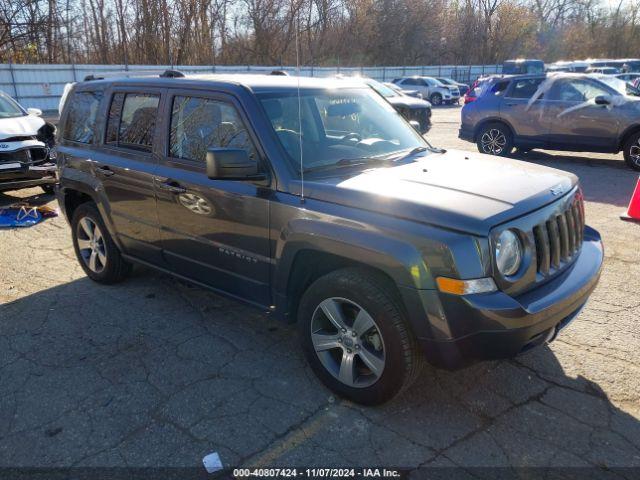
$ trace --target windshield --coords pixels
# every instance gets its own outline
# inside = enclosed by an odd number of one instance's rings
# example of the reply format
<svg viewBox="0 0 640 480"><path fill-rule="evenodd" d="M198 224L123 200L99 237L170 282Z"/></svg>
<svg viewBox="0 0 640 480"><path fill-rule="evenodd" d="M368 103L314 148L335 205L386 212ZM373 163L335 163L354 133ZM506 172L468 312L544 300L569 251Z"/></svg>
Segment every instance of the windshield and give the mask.
<svg viewBox="0 0 640 480"><path fill-rule="evenodd" d="M23 116L26 114L17 103L7 95L0 94L0 118L9 118Z"/></svg>
<svg viewBox="0 0 640 480"><path fill-rule="evenodd" d="M300 173L302 155L302 170L336 167L347 164L367 164L401 155L416 148L429 146L425 140L382 98L370 89L356 88L352 89L305 89L300 91L300 101L296 91L257 94L272 126L294 169ZM300 118L297 112L300 104ZM302 148L299 144L302 136Z"/></svg>
<svg viewBox="0 0 640 480"><path fill-rule="evenodd" d="M372 80L367 82L368 85L381 95L387 98L398 96L397 92L385 85L376 81Z"/></svg>

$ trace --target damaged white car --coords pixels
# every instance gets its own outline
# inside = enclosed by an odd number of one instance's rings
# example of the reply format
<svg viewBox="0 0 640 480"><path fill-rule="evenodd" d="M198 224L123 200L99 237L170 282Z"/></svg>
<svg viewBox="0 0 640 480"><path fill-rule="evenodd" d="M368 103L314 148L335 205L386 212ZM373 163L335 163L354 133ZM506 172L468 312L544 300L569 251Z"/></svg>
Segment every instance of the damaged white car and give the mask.
<svg viewBox="0 0 640 480"><path fill-rule="evenodd" d="M33 108L26 109L8 95L0 91L0 191L5 191L40 186L45 192L49 193L53 191L53 186L56 182L55 173L56 167L52 152L55 145L55 126L41 118L41 110Z"/></svg>
<svg viewBox="0 0 640 480"><path fill-rule="evenodd" d="M623 153L627 165L633 169L640 171L640 98L626 95L624 82L614 78L603 80L600 76L565 73L545 75L494 76L484 84L477 100L464 106L462 110L462 121L459 138L474 142L482 153L506 156L515 148L525 152L533 148L582 152Z"/></svg>

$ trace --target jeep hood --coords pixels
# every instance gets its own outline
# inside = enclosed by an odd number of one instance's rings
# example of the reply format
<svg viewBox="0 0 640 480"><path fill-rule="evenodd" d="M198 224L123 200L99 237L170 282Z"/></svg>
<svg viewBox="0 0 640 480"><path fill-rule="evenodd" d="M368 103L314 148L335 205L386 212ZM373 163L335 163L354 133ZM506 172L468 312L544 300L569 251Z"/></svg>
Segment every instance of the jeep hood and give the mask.
<svg viewBox="0 0 640 480"><path fill-rule="evenodd" d="M31 115L24 115L24 116L9 118L4 118L0 119L0 143L5 139L18 136L33 136L37 135L38 131L45 123L42 118Z"/></svg>
<svg viewBox="0 0 640 480"><path fill-rule="evenodd" d="M305 197L372 211L455 230L485 236L495 226L540 208L558 199L572 190L579 181L575 175L559 170L524 162L486 155L453 150L441 154L428 153L411 163L390 167L374 168L347 178L325 178L317 180L305 180Z"/></svg>

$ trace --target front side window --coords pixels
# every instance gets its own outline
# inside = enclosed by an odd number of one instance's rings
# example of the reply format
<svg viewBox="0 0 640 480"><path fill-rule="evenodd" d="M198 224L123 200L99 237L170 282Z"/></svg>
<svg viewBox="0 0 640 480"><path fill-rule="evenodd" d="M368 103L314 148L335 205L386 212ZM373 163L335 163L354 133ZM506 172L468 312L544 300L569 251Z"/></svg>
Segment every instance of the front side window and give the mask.
<svg viewBox="0 0 640 480"><path fill-rule="evenodd" d="M103 93L96 91L85 91L81 92L76 92L68 103L68 111L63 136L66 140L87 144L93 143L94 137L95 125L98 110L103 97Z"/></svg>
<svg viewBox="0 0 640 480"><path fill-rule="evenodd" d="M180 96L176 96L173 101L170 135L170 156L175 158L205 162L207 150L211 148L237 148L246 150L250 158L257 161L256 149L235 107L227 102L204 98Z"/></svg>
<svg viewBox="0 0 640 480"><path fill-rule="evenodd" d="M151 151L152 147L159 100L159 95L153 94L125 93L116 93L113 97L109 112L106 136L106 143L142 151Z"/></svg>
<svg viewBox="0 0 640 480"><path fill-rule="evenodd" d="M12 118L27 115L14 100L10 97L4 94L0 93L0 118Z"/></svg>
<svg viewBox="0 0 640 480"><path fill-rule="evenodd" d="M509 96L511 98L530 99L537 90L543 79L541 78L534 78L530 79L514 80L512 88Z"/></svg>
<svg viewBox="0 0 640 480"><path fill-rule="evenodd" d="M577 80L563 80L556 82L550 94L550 99L568 102L582 102L594 99L596 97L602 95L611 95L611 92L605 88L596 84L596 83L579 79Z"/></svg>
<svg viewBox="0 0 640 480"><path fill-rule="evenodd" d="M304 170L342 165L356 161L365 164L374 160L401 154L414 148L428 146L425 140L409 126L387 101L367 88L348 89L305 89L300 92L300 99L296 91L258 94L260 100L270 122L294 169L300 171L301 164Z"/></svg>

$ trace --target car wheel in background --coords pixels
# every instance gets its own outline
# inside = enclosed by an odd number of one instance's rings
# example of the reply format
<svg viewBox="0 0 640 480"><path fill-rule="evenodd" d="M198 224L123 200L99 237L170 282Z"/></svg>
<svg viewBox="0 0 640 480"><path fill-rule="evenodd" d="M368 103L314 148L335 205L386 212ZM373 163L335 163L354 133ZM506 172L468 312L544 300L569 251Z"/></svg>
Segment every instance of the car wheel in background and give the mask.
<svg viewBox="0 0 640 480"><path fill-rule="evenodd" d="M501 123L489 123L481 128L476 138L477 148L482 153L500 156L506 156L510 154L513 148L513 142L511 133L508 127Z"/></svg>
<svg viewBox="0 0 640 480"><path fill-rule="evenodd" d="M640 171L640 132L636 132L626 141L623 147L623 152L625 161L629 167L636 171Z"/></svg>
<svg viewBox="0 0 640 480"><path fill-rule="evenodd" d="M429 101L435 106L439 106L442 104L443 100L443 98L441 94L439 93L433 93L430 97Z"/></svg>
<svg viewBox="0 0 640 480"><path fill-rule="evenodd" d="M74 212L71 222L73 246L79 262L88 277L97 282L107 284L119 282L128 276L131 270L131 264L123 259L119 250L113 241L105 225L97 208L94 203L82 203Z"/></svg>
<svg viewBox="0 0 640 480"><path fill-rule="evenodd" d="M399 301L391 291L384 277L364 269L347 268L332 272L316 280L302 296L298 311L298 321L302 344L307 358L314 371L326 386L338 394L358 403L372 405L387 401L409 386L416 377L422 364L422 356L412 332L409 328Z"/></svg>

